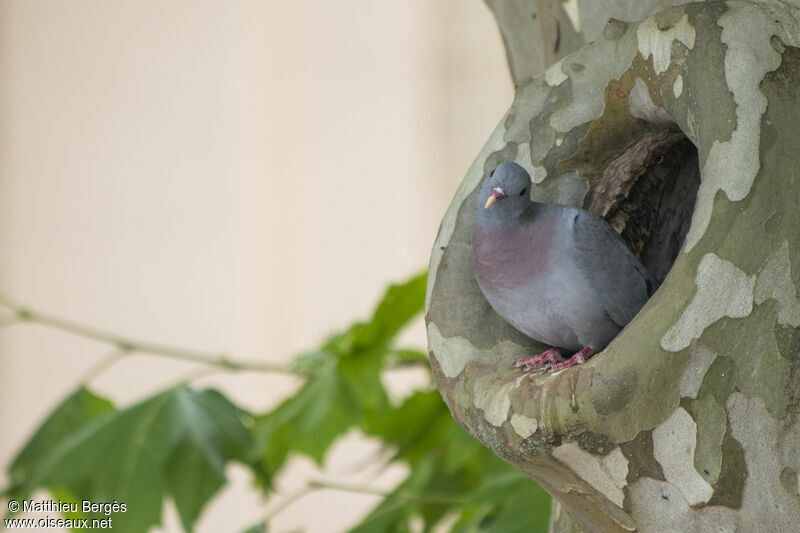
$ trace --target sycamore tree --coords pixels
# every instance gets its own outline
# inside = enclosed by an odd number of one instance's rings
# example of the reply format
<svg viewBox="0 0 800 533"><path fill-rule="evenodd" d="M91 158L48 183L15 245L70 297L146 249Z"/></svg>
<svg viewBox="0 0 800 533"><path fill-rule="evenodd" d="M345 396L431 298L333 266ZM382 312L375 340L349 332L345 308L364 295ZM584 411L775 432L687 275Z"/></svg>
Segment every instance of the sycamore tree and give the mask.
<svg viewBox="0 0 800 533"><path fill-rule="evenodd" d="M469 171L444 218L431 259L427 298L427 321L431 364L436 382L455 419L490 450L541 485L554 498L551 531L797 531L800 516L800 220L800 2L741 0L698 2L572 2L572 17L588 35L576 32L560 2L486 0L495 13L503 35L516 88L515 100ZM514 160L528 169L533 179L533 199L585 207L609 220L662 285L641 312L606 349L584 364L556 374L527 375L510 363L546 348L519 334L495 314L482 296L472 273L471 244L476 199L481 181L502 160Z"/></svg>

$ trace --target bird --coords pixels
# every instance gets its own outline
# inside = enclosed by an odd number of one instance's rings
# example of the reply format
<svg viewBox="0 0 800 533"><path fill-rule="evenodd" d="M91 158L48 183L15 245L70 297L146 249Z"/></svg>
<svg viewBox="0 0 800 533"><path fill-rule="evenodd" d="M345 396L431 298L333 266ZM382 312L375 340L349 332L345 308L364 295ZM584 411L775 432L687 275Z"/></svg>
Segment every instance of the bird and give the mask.
<svg viewBox="0 0 800 533"><path fill-rule="evenodd" d="M525 168L512 161L504 161L485 179L480 190L473 237L473 264L476 281L490 306L505 320L526 336L552 347L542 353L516 362L515 366L528 370L545 369L554 372L583 363L592 355L604 349L611 341L634 317L658 288L659 283L636 258L619 235L603 218L577 207L532 201L531 196L531 179Z"/></svg>

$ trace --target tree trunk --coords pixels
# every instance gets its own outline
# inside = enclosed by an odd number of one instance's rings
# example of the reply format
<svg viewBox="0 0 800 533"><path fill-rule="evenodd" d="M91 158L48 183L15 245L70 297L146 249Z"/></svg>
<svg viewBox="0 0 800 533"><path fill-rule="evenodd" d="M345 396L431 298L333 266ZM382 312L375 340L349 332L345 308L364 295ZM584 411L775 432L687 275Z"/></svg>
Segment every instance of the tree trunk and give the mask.
<svg viewBox="0 0 800 533"><path fill-rule="evenodd" d="M509 67L515 86L540 73L547 67L584 44L583 37L577 33L565 11L561 0L485 0L487 5L492 11L498 24L505 45Z"/></svg>
<svg viewBox="0 0 800 533"><path fill-rule="evenodd" d="M551 531L796 531L800 522L800 301L800 54L800 1L712 1L669 8L637 24L609 20L596 40L548 68L542 76L519 80L515 101L469 171L444 218L431 258L427 305L427 324L431 361L438 386L456 420L495 453L537 481L557 500ZM526 375L511 363L544 348L513 329L491 310L474 280L471 257L473 221L480 182L502 160L515 160L530 170L536 200L581 206L605 215L663 284L640 313L605 350L582 365L554 374ZM506 44L525 42L524 38L507 28L503 30Z"/></svg>

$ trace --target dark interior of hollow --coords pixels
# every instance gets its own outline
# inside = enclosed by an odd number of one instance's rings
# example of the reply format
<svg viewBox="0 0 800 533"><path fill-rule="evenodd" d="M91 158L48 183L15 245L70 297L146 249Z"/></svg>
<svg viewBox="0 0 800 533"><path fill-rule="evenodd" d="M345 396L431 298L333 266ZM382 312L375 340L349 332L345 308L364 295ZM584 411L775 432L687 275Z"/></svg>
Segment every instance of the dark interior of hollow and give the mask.
<svg viewBox="0 0 800 533"><path fill-rule="evenodd" d="M627 152L628 156L642 159L633 175L621 175L627 171L607 172L596 185L587 202L588 209L602 215L621 232L622 237L647 269L661 282L666 276L679 253L690 224L700 180L699 160L696 147L683 134L673 134L672 139L645 150L640 146L636 150L629 148ZM611 183L612 189L615 181L633 182L624 193L615 194L602 211L596 208L599 185ZM627 156L625 152L618 157Z"/></svg>

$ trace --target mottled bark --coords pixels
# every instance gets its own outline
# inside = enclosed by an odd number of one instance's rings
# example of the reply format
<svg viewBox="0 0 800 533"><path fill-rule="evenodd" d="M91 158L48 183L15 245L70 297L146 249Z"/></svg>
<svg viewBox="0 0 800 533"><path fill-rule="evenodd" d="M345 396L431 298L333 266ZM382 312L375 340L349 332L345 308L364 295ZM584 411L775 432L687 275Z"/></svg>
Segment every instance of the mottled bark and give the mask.
<svg viewBox="0 0 800 533"><path fill-rule="evenodd" d="M563 8L561 0L484 0L493 13L498 24L504 42L509 66L515 87L527 79L542 73L544 69L585 44L582 36L577 33Z"/></svg>
<svg viewBox="0 0 800 533"><path fill-rule="evenodd" d="M639 23L608 22L599 38L518 87L514 103L473 164L445 216L431 258L427 306L429 348L436 381L455 418L487 447L541 484L570 516L554 515L553 531L571 531L576 522L584 531L794 531L800 521L800 265L800 31L800 2L731 1L689 4L667 9ZM544 348L514 330L491 310L477 287L471 265L471 237L480 181L502 160L514 160L526 167L534 180L534 199L595 208L607 215L645 260L669 270L660 289L628 327L603 351L584 364L553 375L527 376L510 363ZM680 130L697 151L682 140L656 141Z"/></svg>
<svg viewBox="0 0 800 533"><path fill-rule="evenodd" d="M679 3L683 0L578 0L578 29L564 10L564 0L484 0L494 15L503 39L510 71L515 86L529 78L540 74L548 67L585 44L598 38L609 18L637 21L670 5Z"/></svg>
<svg viewBox="0 0 800 533"><path fill-rule="evenodd" d="M580 28L587 42L597 39L601 34L608 19L612 18L625 21L638 21L664 8L681 3L686 3L690 0L577 0Z"/></svg>

